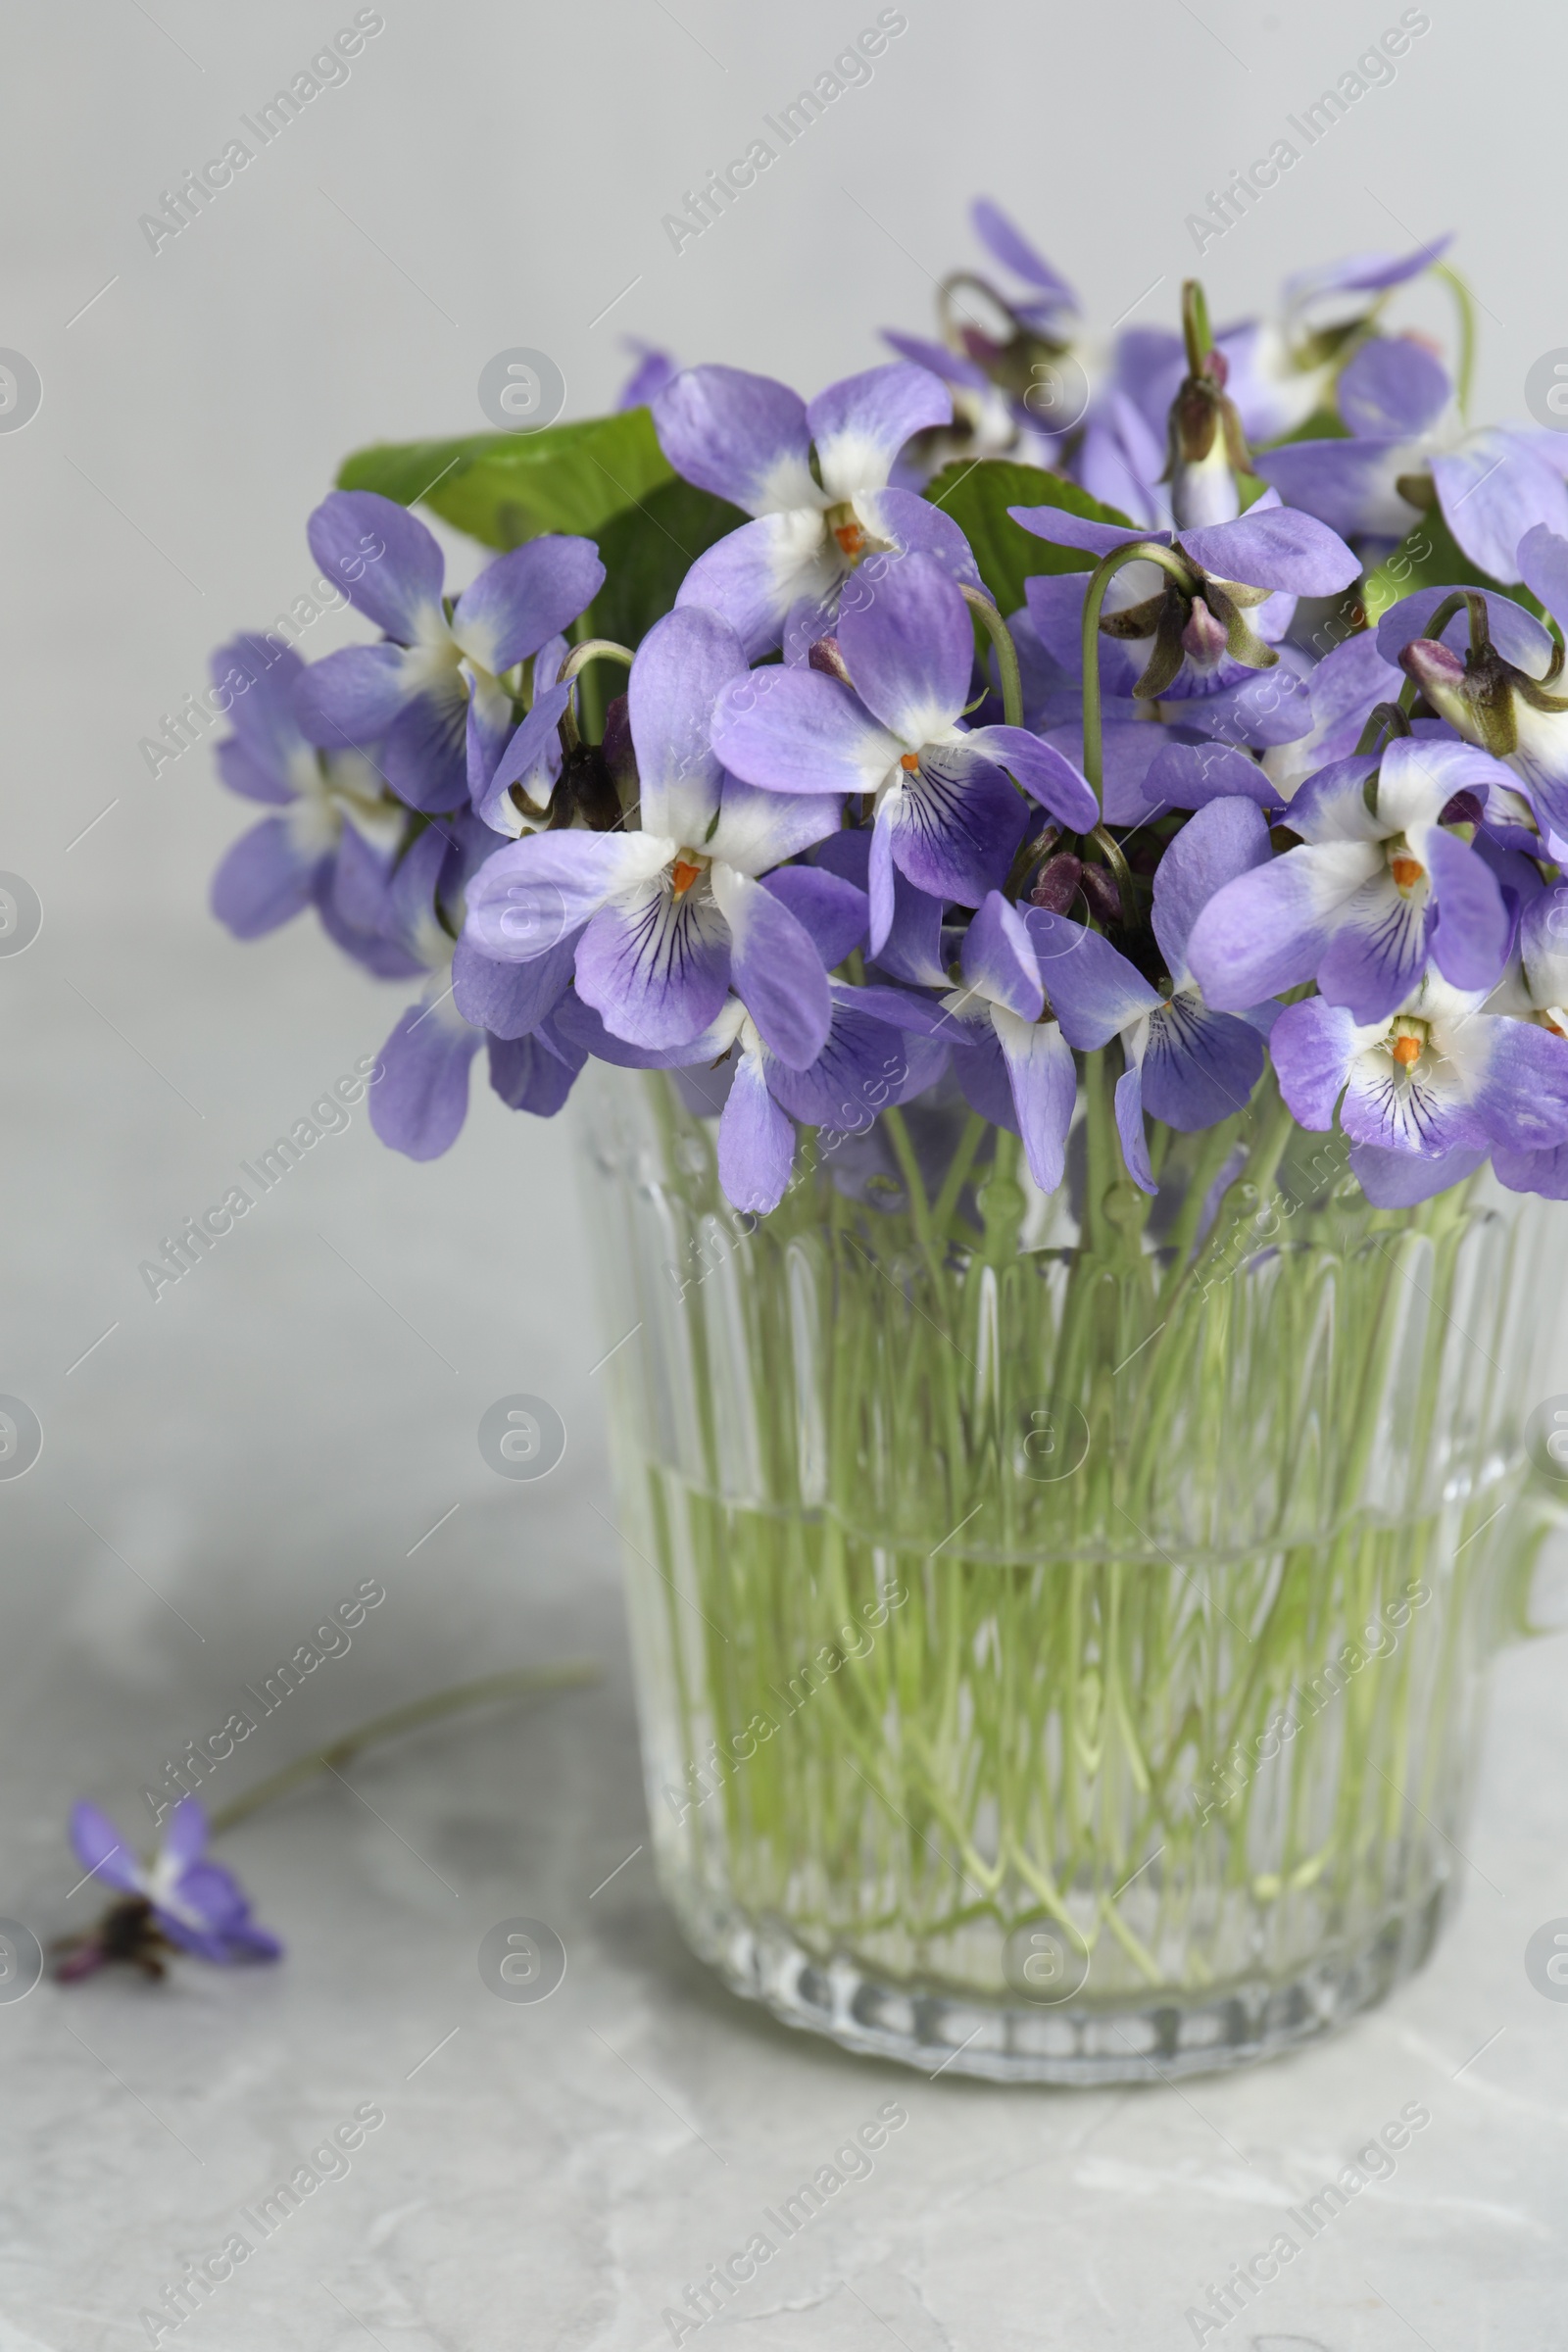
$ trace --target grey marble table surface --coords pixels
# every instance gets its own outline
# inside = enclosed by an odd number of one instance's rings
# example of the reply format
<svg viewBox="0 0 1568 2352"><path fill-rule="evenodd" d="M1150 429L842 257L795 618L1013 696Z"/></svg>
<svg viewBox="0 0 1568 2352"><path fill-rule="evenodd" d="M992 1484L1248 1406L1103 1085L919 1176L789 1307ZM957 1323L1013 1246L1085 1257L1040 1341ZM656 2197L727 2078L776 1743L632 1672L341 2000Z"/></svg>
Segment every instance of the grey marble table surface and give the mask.
<svg viewBox="0 0 1568 2352"><path fill-rule="evenodd" d="M5 1829L7 1907L47 1930L80 1914L59 1832L66 1790L87 1787L133 1818L141 1762L220 1716L230 1689L271 1663L261 1623L302 1627L367 1570L389 1595L299 1704L295 1745L455 1670L519 1659L599 1659L603 1681L410 1738L235 1830L223 1849L289 1948L275 1969L221 1972L187 1963L163 1986L115 1975L0 2007L5 2111L0 2349L104 2352L153 2334L142 2315L239 2233L248 2254L166 2341L228 2347L588 2347L626 2352L702 2336L766 2347L1175 2346L1196 2340L1188 2313L1402 2110L1431 2115L1405 2150L1219 2338L1262 2352L1549 2350L1561 2343L1568 2012L1526 1983L1522 1946L1541 1919L1568 1912L1561 1803L1564 1651L1544 1645L1501 1661L1462 1912L1423 1975L1329 2044L1246 2074L1115 2093L1010 2090L852 2059L732 1999L681 1946L652 1883L611 1538L594 1512L600 1467L589 1449L555 1496L487 1494L460 1460L440 1494L390 1503L372 1540L332 1522L329 1479L302 1541L317 1582L259 1561L292 1595L225 1636L147 1516L100 1501L100 1528L224 1653L188 1672L193 1642L106 1545L83 1534L68 1675L46 1644L9 1713L14 1798ZM514 2005L486 1989L475 1961L487 1930L520 1916L554 1928L567 1951L566 1977L547 2002ZM842 2158L843 2188L786 2242L778 2210L876 2118L906 2117L874 2158ZM763 2231L777 2255L699 2328L687 2291ZM449 1491L462 1507L410 1560L404 1553Z"/></svg>

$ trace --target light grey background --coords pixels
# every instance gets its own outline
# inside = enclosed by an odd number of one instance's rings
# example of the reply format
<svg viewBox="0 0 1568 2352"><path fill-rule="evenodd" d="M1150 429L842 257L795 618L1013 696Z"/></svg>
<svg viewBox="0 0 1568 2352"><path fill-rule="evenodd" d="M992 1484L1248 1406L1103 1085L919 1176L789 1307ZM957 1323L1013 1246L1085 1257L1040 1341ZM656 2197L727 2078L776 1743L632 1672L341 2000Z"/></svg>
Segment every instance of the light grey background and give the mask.
<svg viewBox="0 0 1568 2352"><path fill-rule="evenodd" d="M903 2096L912 2119L864 2181L721 2324L757 2346L1180 2345L1187 2306L1408 2099L1435 2117L1398 2170L1224 2338L1261 2351L1559 2342L1568 2017L1524 1981L1527 1935L1567 1908L1560 1647L1504 1661L1465 1914L1424 1979L1331 2048L1243 2080L1150 2095L1067 2097L921 2082L792 2038L720 1994L678 1949L640 1856L589 1899L644 1835L592 1362L591 1247L564 1132L505 1112L477 1075L461 1148L427 1168L382 1152L360 1113L155 1306L136 1266L393 1025L405 994L366 980L305 923L242 949L205 911L209 871L247 819L195 748L153 781L137 752L234 626L266 624L312 577L302 526L345 451L372 439L482 429L475 378L501 347L546 349L583 416L613 399L629 334L816 385L877 360L879 325L927 329L935 276L976 254L962 220L971 193L998 197L1083 291L1092 319L1166 318L1195 254L1184 220L1399 17L1369 0L1268 13L1228 0L1089 9L909 0L907 31L718 224L677 256L660 221L876 17L854 0L386 4L384 32L192 226L154 256L136 222L354 15L318 0L242 10L204 0L97 0L8 15L0 162L8 259L0 334L42 373L42 411L0 444L4 720L0 859L40 893L43 934L0 968L0 1390L25 1397L47 1432L38 1467L0 1493L6 1622L0 1906L50 1935L85 1914L62 1827L79 1791L142 1828L139 1787L365 1576L389 1599L230 1769L232 1785L419 1690L529 1659L600 1658L602 1686L412 1742L235 1835L228 1851L291 1951L278 1971L41 1990L1 2014L0 2352L145 2342L136 2313L357 2102L380 2099L388 2124L180 2337L209 2346L638 2346L667 2340L659 2312L884 2100ZM1530 362L1568 339L1561 282L1560 26L1544 10L1433 2L1430 32L1203 262L1217 318L1267 303L1287 270L1456 227L1484 311L1478 415L1518 416ZM473 1963L485 1930L518 1912L551 1920L572 1954L565 1986L539 2010L491 2000ZM478 1457L479 1414L517 1389L552 1398L570 1431L564 1463L539 1487L503 1484ZM338 616L309 632L310 656L365 632ZM1402 315L1444 327L1435 289Z"/></svg>

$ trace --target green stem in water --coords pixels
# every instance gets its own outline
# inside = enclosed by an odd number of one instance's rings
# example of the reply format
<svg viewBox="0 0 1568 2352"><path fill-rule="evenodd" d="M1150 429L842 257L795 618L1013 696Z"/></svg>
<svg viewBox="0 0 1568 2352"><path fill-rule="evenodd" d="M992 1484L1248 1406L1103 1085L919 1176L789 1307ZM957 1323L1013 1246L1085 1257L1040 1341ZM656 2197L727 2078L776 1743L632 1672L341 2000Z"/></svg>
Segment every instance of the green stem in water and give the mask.
<svg viewBox="0 0 1568 2352"><path fill-rule="evenodd" d="M939 1260L930 1209L916 1154L902 1112L891 1105L881 1114L906 1189L910 1221L916 1238L935 1275L938 1271Z"/></svg>
<svg viewBox="0 0 1568 2352"><path fill-rule="evenodd" d="M1238 1223L1254 1210L1272 1184L1295 1123L1290 1107L1276 1091L1272 1072L1268 1072L1254 1110L1253 1134L1247 1159L1216 1206L1212 1227L1202 1249L1184 1271L1170 1294L1171 1310L1190 1284L1200 1279L1207 1266L1221 1261Z"/></svg>
<svg viewBox="0 0 1568 2352"><path fill-rule="evenodd" d="M971 1112L932 1211L932 1224L938 1236L945 1236L979 1148L991 1124L982 1114Z"/></svg>
<svg viewBox="0 0 1568 2352"><path fill-rule="evenodd" d="M1136 540L1112 551L1100 562L1091 577L1085 598L1082 623L1084 773L1100 804L1103 807L1102 696L1099 666L1099 626L1105 594L1115 573L1129 562L1141 560L1156 563L1182 589L1193 593L1197 585L1191 569L1171 548L1151 541Z"/></svg>
<svg viewBox="0 0 1568 2352"><path fill-rule="evenodd" d="M468 1708L511 1700L543 1691L585 1686L598 1681L602 1670L596 1661L565 1661L559 1665L509 1671L431 1694L385 1713L318 1751L299 1758L259 1783L211 1817L211 1834L220 1835L262 1807L289 1793L324 1772L335 1772L368 1746L422 1727L426 1723Z"/></svg>
<svg viewBox="0 0 1568 2352"><path fill-rule="evenodd" d="M967 604L990 637L997 655L999 676L1004 705L1004 724L1021 727L1023 721L1021 678L1016 649L1006 623L994 602L980 591L964 585L961 591Z"/></svg>
<svg viewBox="0 0 1568 2352"><path fill-rule="evenodd" d="M1378 1212L1279 1162L1294 1130L1271 1086L1223 1128L1191 1136L1152 1128L1151 1154L1186 1195L1185 1223L1147 1249L1129 1211L1113 1115L1115 1055L1090 1057L1086 1239L1060 1248L1065 1220L1020 1250L1019 1140L1003 1131L989 1171L970 1123L953 1118L987 1228L927 1286L910 1207L850 1200L820 1161L738 1259L720 1369L710 1293L691 1287L656 1395L752 1377L743 1490L709 1420L691 1467L623 1423L633 1543L671 1662L649 1700L660 1747L696 1775L680 1822L660 1807L660 1841L683 1916L775 1919L825 1966L839 1950L893 1983L962 1984L1008 2003L1007 1938L1043 1920L1094 1957L1090 2001L1141 2001L1154 1981L1204 1994L1261 1940L1282 1983L1321 1940L1436 1888L1464 1742L1449 1733L1486 1575L1483 1532L1512 1490L1484 1475L1464 1521L1440 1493L1456 1468L1446 1430L1454 1358L1426 1350L1397 1305L1417 1281L1442 1321L1469 1295L1481 1223L1456 1192L1445 1211ZM719 1210L713 1161L679 1148L703 1130L659 1073L665 1198L686 1230ZM1421 1575L1446 1595L1335 1688L1324 1668ZM1250 1150L1199 1280L1178 1293L1222 1161L1238 1140ZM1394 1516L1367 1482L1395 1409L1402 1496ZM939 1247L967 1176L952 1163L932 1204ZM1458 1400L1480 1459L1496 1406ZM802 1668L836 1642L840 1664L813 1682ZM1513 1295L1489 1241L1487 1289ZM1473 1335L1503 1363L1510 1351L1488 1323ZM1250 1221L1278 1186L1277 1215Z"/></svg>

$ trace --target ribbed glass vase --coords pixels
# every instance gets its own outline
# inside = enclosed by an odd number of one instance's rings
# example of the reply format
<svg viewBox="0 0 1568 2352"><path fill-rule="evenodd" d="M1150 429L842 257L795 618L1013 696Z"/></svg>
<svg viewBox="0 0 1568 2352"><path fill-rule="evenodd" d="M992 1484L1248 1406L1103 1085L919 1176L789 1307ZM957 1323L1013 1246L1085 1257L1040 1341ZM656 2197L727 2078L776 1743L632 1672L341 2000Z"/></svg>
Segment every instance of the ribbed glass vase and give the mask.
<svg viewBox="0 0 1568 2352"><path fill-rule="evenodd" d="M1487 1654L1544 1522L1522 1495L1521 1421L1536 1400L1531 1305L1555 1295L1560 1213L1480 1179L1412 1210L1373 1211L1348 1170L1343 1142L1297 1131L1266 1080L1251 1107L1214 1131L1152 1137L1160 1193L1152 1202L1121 1172L1103 1057L1093 1056L1060 1193L1034 1190L1013 1140L942 1100L880 1114L859 1135L808 1135L784 1202L766 1219L736 1214L719 1191L709 1077L612 1071L590 1082L585 1125L653 1837L662 1887L693 1946L740 1992L858 2051L1003 2079L1102 2083L1234 2065L1312 2037L1377 1999L1425 1958L1453 1896Z"/></svg>

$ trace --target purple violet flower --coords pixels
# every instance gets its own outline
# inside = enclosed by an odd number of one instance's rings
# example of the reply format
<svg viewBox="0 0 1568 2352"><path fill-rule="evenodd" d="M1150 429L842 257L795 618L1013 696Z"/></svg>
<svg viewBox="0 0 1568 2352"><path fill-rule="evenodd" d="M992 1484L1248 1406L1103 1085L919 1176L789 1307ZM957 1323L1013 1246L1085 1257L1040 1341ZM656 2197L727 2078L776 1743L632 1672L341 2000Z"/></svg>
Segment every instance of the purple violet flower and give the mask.
<svg viewBox="0 0 1568 2352"><path fill-rule="evenodd" d="M113 1959L128 1959L152 1976L164 1975L163 1951L173 1947L218 1964L275 1960L283 1950L277 1938L252 1922L248 1897L230 1872L204 1856L209 1833L206 1815L196 1795L186 1795L172 1808L158 1854L149 1866L141 1866L110 1818L85 1800L73 1808L71 1838L83 1868L122 1894L92 1933L77 1940L57 1972L63 1982L79 1980Z"/></svg>
<svg viewBox="0 0 1568 2352"><path fill-rule="evenodd" d="M401 978L416 967L365 917L366 896L385 884L403 826L403 811L390 802L374 760L356 749L318 752L300 727L297 706L306 666L295 652L255 634L242 634L214 654L214 680L232 696L227 710L234 732L215 747L220 775L232 792L276 809L234 843L214 873L212 909L237 939L262 937L313 904L336 944L380 976Z"/></svg>
<svg viewBox="0 0 1568 2352"><path fill-rule="evenodd" d="M1500 975L1509 944L1510 920L1495 874L1463 835L1440 820L1455 796L1511 780L1497 761L1462 743L1409 737L1390 742L1381 757L1353 757L1318 770L1291 800L1286 820L1304 845L1240 874L1204 906L1194 926L1189 953L1209 1003L1237 1011L1313 977L1328 1004L1347 1006L1359 1023L1379 1022L1394 1013L1417 986L1431 956L1443 977L1458 990L1490 989Z"/></svg>
<svg viewBox="0 0 1568 2352"><path fill-rule="evenodd" d="M1371 1023L1359 1024L1349 1010L1314 997L1284 1008L1273 1027L1271 1051L1284 1099L1301 1127L1323 1131L1334 1126L1337 1103L1342 1130L1355 1143L1435 1159L1459 1150L1484 1154L1496 1144L1514 1150L1546 1150L1568 1140L1568 1040L1527 1020L1484 1012L1485 991L1458 991L1430 970L1396 1012Z"/></svg>
<svg viewBox="0 0 1568 2352"><path fill-rule="evenodd" d="M531 539L450 599L437 541L405 508L368 492L334 492L310 519L312 551L384 637L306 667L262 638L239 637L217 658L233 732L218 751L224 782L264 810L214 878L214 906L238 937L258 937L306 907L370 971L427 981L386 1044L370 1118L385 1142L423 1160L460 1132L479 1046L504 1102L553 1116L590 1054L618 1066L680 1070L683 1098L715 1113L720 1183L738 1209L765 1214L789 1187L798 1125L843 1137L937 1087L1020 1137L1036 1184L1061 1185L1081 1054L1120 1045L1114 1113L1132 1179L1154 1190L1147 1116L1182 1133L1222 1122L1251 1098L1267 1055L1301 1126L1343 1125L1367 1199L1411 1206L1494 1159L1505 1185L1568 1197L1568 703L1560 639L1514 599L1474 583L1434 634L1443 588L1418 590L1323 659L1293 638L1298 599L1338 596L1414 514L1436 507L1477 573L1525 586L1561 627L1568 618L1568 446L1544 432L1459 430L1448 372L1420 337L1380 331L1383 303L1442 251L1357 256L1291 282L1280 318L1210 331L1198 286L1183 289L1183 333L1134 326L1065 439L1035 412L1041 374L1072 361L1077 305L1068 285L993 204L973 217L1005 293L967 271L944 284L943 345L894 336L901 358L802 400L784 384L723 367L685 370L647 345L623 400L648 403L675 471L753 517L700 557L640 644L599 744L576 740L567 638L606 577L587 539ZM975 557L953 518L911 489L948 458L1005 451L1059 466L1131 522L1093 522L1053 505L1008 510L1035 536L1096 559L1155 543L1111 578L1098 624L1102 794L1084 778L1083 572L1035 575L1010 622L1024 693L974 660ZM169 1946L153 1898L139 1880L74 1968ZM1239 513L1249 435L1267 442L1335 408L1346 436L1265 451L1263 496ZM1407 721L1374 710L1395 702L1402 671L1421 693ZM986 327L956 297L965 285L995 313Z"/></svg>
<svg viewBox="0 0 1568 2352"><path fill-rule="evenodd" d="M440 1156L456 1139L467 1115L469 1063L483 1041L482 1028L466 1020L457 1004L453 975L454 938L443 915L462 856L447 823L439 819L419 835L400 862L387 894L386 925L428 978L421 998L403 1014L377 1055L384 1073L368 1101L372 1127L384 1143L417 1160Z"/></svg>
<svg viewBox="0 0 1568 2352"><path fill-rule="evenodd" d="M638 652L629 682L628 709L641 791L639 831L558 830L525 838L494 854L469 883L464 944L501 964L530 967L549 957L574 972L576 991L612 1034L635 1046L660 1050L686 1047L712 1024L732 985L774 1055L794 1069L808 1068L826 1042L831 1008L826 976L808 930L758 878L839 828L841 804L837 796L771 795L725 774L710 735L710 716L722 688L747 675L745 656L733 629L712 613L685 605L656 623Z"/></svg>
<svg viewBox="0 0 1568 2352"><path fill-rule="evenodd" d="M1025 281L1026 295L1004 294L969 270L958 271L945 282L939 296L951 350L920 338L888 332L886 339L906 358L931 370L953 389L954 428L926 430L906 446L896 479L922 479L949 459L1002 455L1049 468L1057 466L1062 454L1061 436L1079 422L1076 415L1052 413L1060 403L1062 363L1086 382L1072 349L1078 302L1070 287L993 203L981 198L970 209L975 234L1003 269ZM959 286L980 295L993 319L982 324L971 302L956 299Z"/></svg>
<svg viewBox="0 0 1568 2352"><path fill-rule="evenodd" d="M877 956L893 923L895 867L930 896L975 907L1003 882L1030 819L1026 793L1073 829L1092 829L1099 807L1085 779L1062 754L1020 727L964 727L960 717L972 695L973 636L968 608L951 578L930 559L910 555L845 602L835 642L852 684L813 666L766 668L737 681L719 696L712 717L714 750L733 773L777 796L861 794L875 807L869 864L870 951Z"/></svg>
<svg viewBox="0 0 1568 2352"><path fill-rule="evenodd" d="M1261 1001L1224 1011L1207 1004L1190 969L1190 942L1196 922L1216 894L1251 873L1268 870L1269 837L1264 815L1251 800L1216 800L1199 810L1168 847L1155 873L1152 920L1154 939L1165 966L1163 986L1156 988L1105 939L1047 910L1031 910L1025 918L1039 951L1041 971L1069 1044L1093 1052L1120 1036L1125 1067L1115 1089L1115 1112L1125 1162L1135 1182L1148 1193L1155 1192L1144 1128L1145 1110L1182 1133L1208 1127L1245 1108L1264 1065L1264 1038L1277 1009Z"/></svg>
<svg viewBox="0 0 1568 2352"><path fill-rule="evenodd" d="M950 463L1000 457L1047 467L1056 464L1059 443L1021 411L975 362L928 339L885 329L882 338L906 360L926 369L949 387L953 409L952 424L924 428L906 443L889 478L891 488L916 491Z"/></svg>
<svg viewBox="0 0 1568 2352"><path fill-rule="evenodd" d="M456 1141L467 1114L470 1065L481 1046L488 1046L491 1085L509 1105L548 1116L559 1110L586 1057L559 1035L552 1019L570 981L570 952L523 965L493 959L461 935L465 887L493 846L493 836L467 813L432 821L406 852L386 892L382 922L427 978L421 999L407 1008L381 1050L382 1076L369 1101L371 1124L382 1142L419 1161L439 1156Z"/></svg>
<svg viewBox="0 0 1568 2352"><path fill-rule="evenodd" d="M1537 1025L1554 1037L1568 1041L1568 882L1531 889L1520 913L1514 952L1505 977L1488 1001L1487 1011L1506 1014ZM1568 1142L1552 1147L1527 1147L1512 1139L1495 1147L1493 1157L1497 1179L1510 1190L1536 1192L1553 1200L1568 1199Z"/></svg>
<svg viewBox="0 0 1568 2352"><path fill-rule="evenodd" d="M1279 320L1254 321L1224 331L1215 339L1230 368L1229 388L1253 444L1277 440L1297 430L1318 411L1332 406L1337 378L1360 348L1387 295L1438 263L1453 239L1446 235L1406 255L1362 254L1296 274L1284 284L1284 317ZM1355 296L1374 298L1357 307Z"/></svg>
<svg viewBox="0 0 1568 2352"><path fill-rule="evenodd" d="M1389 543L1402 539L1426 509L1435 504L1463 553L1493 578L1508 582L1521 577L1515 554L1525 533L1538 524L1568 533L1568 456L1553 433L1504 425L1444 435L1437 428L1451 400L1447 371L1415 340L1377 338L1362 345L1340 378L1340 408L1350 437L1290 444L1257 457L1256 469L1293 506L1316 515L1346 537Z"/></svg>
<svg viewBox="0 0 1568 2352"><path fill-rule="evenodd" d="M1281 507L1275 494L1269 491L1236 520L1178 533L1103 525L1055 507L1008 508L1012 518L1041 538L1102 557L1141 541L1176 548L1193 578L1190 589L1152 562L1130 562L1110 581L1100 622L1100 664L1107 717L1139 717L1153 704L1161 715L1233 744L1278 745L1308 733L1313 723L1305 681L1310 660L1296 648L1275 651L1291 622L1298 595L1326 595L1348 585L1360 570L1356 557L1316 518ZM1047 653L1075 683L1082 678L1081 618L1088 582L1082 573L1041 575L1025 581L1030 619ZM1107 810L1116 817L1108 796L1137 787L1117 772L1118 761L1107 739Z"/></svg>
<svg viewBox="0 0 1568 2352"><path fill-rule="evenodd" d="M970 217L975 232L995 259L1033 289L1032 295L1012 303L1014 314L1042 332L1063 332L1067 320L1079 313L1081 306L1071 285L1047 262L992 200L980 197L971 204Z"/></svg>
<svg viewBox="0 0 1568 2352"><path fill-rule="evenodd" d="M951 422L952 401L942 381L922 368L897 362L835 384L808 405L782 383L727 368L704 366L678 376L652 404L660 439L668 462L684 478L739 507L756 517L698 558L678 592L677 607L704 606L729 622L751 660L779 645L791 609L803 603L820 616L819 635L831 627L841 590L866 555L922 551L966 584L981 584L966 540L949 516L911 491L887 487L898 453L915 433Z"/></svg>
<svg viewBox="0 0 1568 2352"><path fill-rule="evenodd" d="M1396 702L1403 681L1401 673L1383 652L1377 635L1361 630L1332 647L1305 679L1311 724L1305 734L1264 749L1261 764L1280 805L1288 804L1302 783L1319 769L1353 755L1370 713L1380 702Z"/></svg>
<svg viewBox="0 0 1568 2352"><path fill-rule="evenodd" d="M995 891L990 892L964 933L960 961L962 987L942 999L942 1012L960 1038L968 1031L967 1050L958 1052L954 1072L973 1109L1021 1135L1032 1178L1043 1191L1055 1191L1064 1173L1066 1140L1077 1099L1077 1074L1072 1053L1054 1011L1048 1008L1034 925L1036 910L1019 910Z"/></svg>
<svg viewBox="0 0 1568 2352"><path fill-rule="evenodd" d="M572 687L558 682L570 649L564 635L556 635L534 655L531 708L512 732L507 731L515 710L509 705L506 714L491 712L491 724L482 719L477 697L469 705L467 740L467 779L472 809L491 830L513 839L550 825L552 800L564 763L559 723L572 698Z"/></svg>
<svg viewBox="0 0 1568 2352"><path fill-rule="evenodd" d="M1112 386L1087 418L1073 467L1074 478L1100 503L1126 514L1141 531L1170 528L1172 520L1170 492L1160 480L1166 464L1166 447L1135 400L1121 386Z"/></svg>
<svg viewBox="0 0 1568 2352"><path fill-rule="evenodd" d="M487 734L510 733L514 713L499 678L561 633L589 605L606 576L592 541L552 535L531 540L492 562L457 600L449 619L443 595L444 558L439 544L419 520L392 501L370 492L334 492L314 512L307 531L314 556L325 571L342 578L351 603L385 632L381 644L337 651L310 668L300 693L300 719L311 739L327 748L381 743L380 762L392 790L413 808L435 813L459 808L468 797L468 707L471 694ZM381 551L372 563L364 551L374 544Z"/></svg>
<svg viewBox="0 0 1568 2352"><path fill-rule="evenodd" d="M1557 691L1563 661L1562 646L1537 619L1509 598L1476 590L1428 589L1394 606L1379 624L1379 647L1386 660L1397 660L1431 706L1461 737L1504 761L1521 779L1553 855L1568 847L1568 697ZM1538 524L1518 542L1516 568L1560 626L1568 610L1568 538ZM1441 644L1423 634L1440 602L1452 593L1465 593L1470 606L1446 626ZM1462 657L1453 647L1467 630L1470 642Z"/></svg>
<svg viewBox="0 0 1568 2352"><path fill-rule="evenodd" d="M793 1070L773 1054L739 1000L732 997L702 1043L705 1062L733 1051L735 1058L719 1121L717 1145L718 1174L726 1197L737 1209L769 1214L782 1197L793 1165L796 1123L836 1133L857 1133L869 1127L881 1109L897 1106L936 1083L948 1061L946 1045L911 1028L902 992L830 981L830 1022L821 1052L807 1070Z"/></svg>

